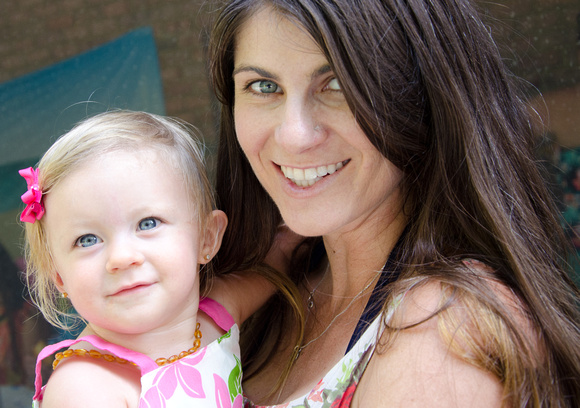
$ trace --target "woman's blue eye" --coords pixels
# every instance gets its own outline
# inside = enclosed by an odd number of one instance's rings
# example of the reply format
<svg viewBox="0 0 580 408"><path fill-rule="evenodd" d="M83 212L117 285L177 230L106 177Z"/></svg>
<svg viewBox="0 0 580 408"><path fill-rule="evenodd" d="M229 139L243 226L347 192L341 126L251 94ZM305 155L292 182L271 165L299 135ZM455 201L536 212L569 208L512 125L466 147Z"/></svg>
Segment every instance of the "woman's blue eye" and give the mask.
<svg viewBox="0 0 580 408"><path fill-rule="evenodd" d="M139 230L149 230L154 228L157 226L158 222L156 219L152 218L148 218L141 220L139 223Z"/></svg>
<svg viewBox="0 0 580 408"><path fill-rule="evenodd" d="M253 91L259 93L280 93L280 89L279 87L275 82L266 80L260 80L262 81L257 81L252 83L250 86Z"/></svg>
<svg viewBox="0 0 580 408"><path fill-rule="evenodd" d="M100 242L100 239L96 236L92 234L88 234L80 237L79 237L75 243L76 246L85 247L89 247L94 245Z"/></svg>

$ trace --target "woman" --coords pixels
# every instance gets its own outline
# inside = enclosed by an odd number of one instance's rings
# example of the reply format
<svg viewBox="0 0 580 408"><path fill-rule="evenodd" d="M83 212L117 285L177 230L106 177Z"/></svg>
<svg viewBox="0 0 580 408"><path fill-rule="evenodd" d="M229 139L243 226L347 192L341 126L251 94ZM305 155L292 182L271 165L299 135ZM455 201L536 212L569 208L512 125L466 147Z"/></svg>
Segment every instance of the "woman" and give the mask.
<svg viewBox="0 0 580 408"><path fill-rule="evenodd" d="M224 7L214 26L209 50L212 81L222 107L217 182L220 205L230 218L231 226L219 255L218 269L234 271L261 263L281 222L307 239L295 252L290 270L299 290L294 307L282 299L272 300L245 329L244 391L253 404L296 406L580 406L580 342L578 292L566 274L566 244L553 203L533 159L535 129L488 32L472 6L466 0L232 0Z"/></svg>

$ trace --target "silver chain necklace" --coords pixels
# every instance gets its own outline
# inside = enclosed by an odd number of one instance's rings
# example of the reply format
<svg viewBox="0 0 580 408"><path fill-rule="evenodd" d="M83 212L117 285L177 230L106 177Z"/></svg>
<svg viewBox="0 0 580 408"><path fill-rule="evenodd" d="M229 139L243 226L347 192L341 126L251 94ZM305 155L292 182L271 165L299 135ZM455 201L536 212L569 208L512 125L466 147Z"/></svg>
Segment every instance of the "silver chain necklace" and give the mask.
<svg viewBox="0 0 580 408"><path fill-rule="evenodd" d="M330 268L330 264L328 264L324 274L320 280L317 284L309 293L309 295L307 301L307 311L308 313L306 317L306 321L304 322L307 322L310 312L314 305L314 303L313 298L315 293L322 282L325 278ZM308 283L309 283L307 278L305 278Z"/></svg>
<svg viewBox="0 0 580 408"><path fill-rule="evenodd" d="M305 344L298 346L294 347L294 357L293 361L296 361L299 357L302 351L309 345L319 339L328 331L335 321L349 309L355 301L361 297L372 284L376 278L375 276L349 303L344 309L333 318L322 333L313 339L309 341ZM313 297L316 291L325 277L330 267L329 264L325 272L325 273L314 289L310 291L309 296L307 300L307 311L308 313L306 317L305 324L308 320L309 315L311 310L314 305ZM377 277L381 274L379 273Z"/></svg>

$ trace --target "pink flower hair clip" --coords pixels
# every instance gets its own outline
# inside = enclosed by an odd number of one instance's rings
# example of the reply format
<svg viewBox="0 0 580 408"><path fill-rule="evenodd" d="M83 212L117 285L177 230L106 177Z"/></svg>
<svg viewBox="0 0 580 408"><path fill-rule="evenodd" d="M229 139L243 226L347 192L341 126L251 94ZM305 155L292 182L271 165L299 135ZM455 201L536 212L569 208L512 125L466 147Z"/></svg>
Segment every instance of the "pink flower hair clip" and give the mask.
<svg viewBox="0 0 580 408"><path fill-rule="evenodd" d="M26 169L19 170L19 174L26 179L28 187L28 191L21 196L22 201L27 205L20 217L21 222L33 223L37 220L40 220L44 214L45 210L41 202L42 198L42 191L39 186L38 173L38 169L34 169L30 167Z"/></svg>

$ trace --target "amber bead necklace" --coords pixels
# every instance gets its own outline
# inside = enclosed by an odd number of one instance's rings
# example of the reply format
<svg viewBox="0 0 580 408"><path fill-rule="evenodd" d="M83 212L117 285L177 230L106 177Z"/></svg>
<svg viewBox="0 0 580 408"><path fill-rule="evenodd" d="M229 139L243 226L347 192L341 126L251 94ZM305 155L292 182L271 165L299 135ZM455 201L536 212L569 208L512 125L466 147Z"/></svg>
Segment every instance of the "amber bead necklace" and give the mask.
<svg viewBox="0 0 580 408"><path fill-rule="evenodd" d="M52 366L54 370L63 359L74 356L79 357L84 357L101 358L108 362L113 362L121 364L125 364L129 363L133 365L137 364L110 354L104 354L97 350L75 349L69 349L62 352L56 353ZM200 348L202 335L200 328L200 323L197 323L194 335L195 339L191 348L181 352L168 358L159 358L155 360L158 366L161 366L172 363L196 352Z"/></svg>

